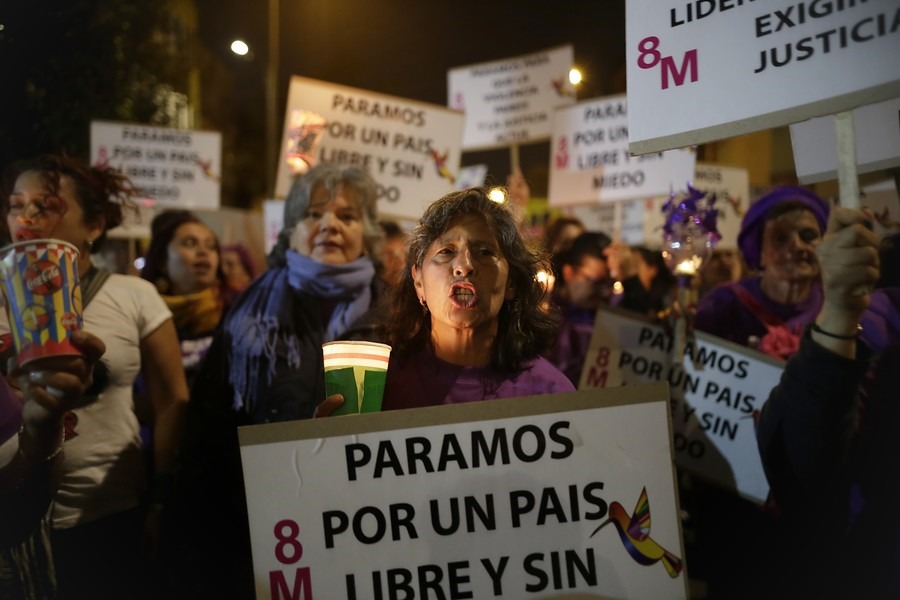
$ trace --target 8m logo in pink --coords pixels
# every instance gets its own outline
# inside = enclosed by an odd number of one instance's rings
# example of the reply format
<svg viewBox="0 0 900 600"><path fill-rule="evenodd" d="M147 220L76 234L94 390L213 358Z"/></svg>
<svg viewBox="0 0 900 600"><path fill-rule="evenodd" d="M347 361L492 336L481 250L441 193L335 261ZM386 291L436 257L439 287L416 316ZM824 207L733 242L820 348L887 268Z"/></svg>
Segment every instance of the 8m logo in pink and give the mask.
<svg viewBox="0 0 900 600"><path fill-rule="evenodd" d="M659 49L660 41L657 36L649 36L640 41L637 48L640 52L637 62L640 69L651 69L660 64L661 80L661 89L668 89L670 84L670 77L676 87L683 85L689 75L691 83L698 81L698 58L697 49L688 50L683 55L680 67L676 64L675 56L663 56Z"/></svg>

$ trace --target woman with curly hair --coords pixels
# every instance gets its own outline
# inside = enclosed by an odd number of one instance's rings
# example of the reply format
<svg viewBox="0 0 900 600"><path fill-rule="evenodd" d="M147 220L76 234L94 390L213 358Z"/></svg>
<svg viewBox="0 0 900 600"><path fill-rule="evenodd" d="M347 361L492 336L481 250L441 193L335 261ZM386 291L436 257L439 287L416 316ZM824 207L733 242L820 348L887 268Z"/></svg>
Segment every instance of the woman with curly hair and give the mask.
<svg viewBox="0 0 900 600"><path fill-rule="evenodd" d="M553 342L558 322L540 306L545 290L537 278L538 272L550 270L544 255L528 247L513 214L506 205L493 202L480 187L448 194L430 205L410 237L406 268L399 287L388 300L386 341L393 347L384 394L382 410L571 391L575 391L568 378L539 355Z"/></svg>
<svg viewBox="0 0 900 600"><path fill-rule="evenodd" d="M95 369L93 385L64 417L64 458L60 483L50 512L53 555L60 595L66 598L120 598L126 589L131 597L140 598L150 584L148 568L151 547L145 543L157 535L165 487L172 470L188 395L172 314L151 284L139 278L99 271L89 257L100 248L108 231L122 223L122 205L137 194L126 175L106 167L90 167L67 157L45 156L14 164L6 171L0 200L13 241L53 238L73 244L80 252L76 262L84 302L83 327L104 341L107 350ZM152 498L147 498L147 475L132 388L139 371L145 374L152 411L153 439L153 475ZM6 312L0 312L0 335L10 332Z"/></svg>

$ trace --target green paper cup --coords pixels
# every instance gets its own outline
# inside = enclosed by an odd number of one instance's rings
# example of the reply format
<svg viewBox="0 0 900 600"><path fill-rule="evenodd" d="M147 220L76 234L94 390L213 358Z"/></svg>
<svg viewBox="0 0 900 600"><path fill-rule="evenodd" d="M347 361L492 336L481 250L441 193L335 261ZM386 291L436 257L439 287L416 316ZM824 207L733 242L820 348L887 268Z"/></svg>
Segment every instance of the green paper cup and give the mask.
<svg viewBox="0 0 900 600"><path fill-rule="evenodd" d="M74 246L63 241L50 239L37 239L13 244L0 249L0 276L8 317L14 340L18 364L22 366L37 359L82 354L71 342L72 332L82 329L82 299L76 264L79 251Z"/></svg>
<svg viewBox="0 0 900 600"><path fill-rule="evenodd" d="M335 415L354 414L380 411L381 407L391 347L380 343L360 341L336 341L323 344L326 397L340 392L344 397L344 404L331 414Z"/></svg>

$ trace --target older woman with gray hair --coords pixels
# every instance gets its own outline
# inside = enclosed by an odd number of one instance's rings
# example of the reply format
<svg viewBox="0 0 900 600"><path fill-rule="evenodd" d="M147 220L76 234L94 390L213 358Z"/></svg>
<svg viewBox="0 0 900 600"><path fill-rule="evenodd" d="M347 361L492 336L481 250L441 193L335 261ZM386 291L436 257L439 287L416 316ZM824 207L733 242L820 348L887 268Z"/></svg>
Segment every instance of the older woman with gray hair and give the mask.
<svg viewBox="0 0 900 600"><path fill-rule="evenodd" d="M338 339L373 338L366 325L372 301L376 269L373 262L382 233L376 218L376 185L369 175L358 169L320 164L295 181L285 201L284 226L269 259L270 268L243 292L223 321L192 389L179 492L184 501L180 523L188 536L187 547L200 543L178 567L189 580L178 584L200 597L250 597L254 595L245 501L236 431L238 426L310 418L325 395L322 343Z"/></svg>
<svg viewBox="0 0 900 600"><path fill-rule="evenodd" d="M359 169L320 164L295 181L285 202L283 228L268 260L270 269L245 291L224 320L219 352L211 352L197 391L207 395L210 389L223 390L215 399L226 399L229 406L254 424L312 417L316 405L324 396L321 343L354 336L372 306L375 269L373 261L382 233L377 223L375 183L369 175Z"/></svg>

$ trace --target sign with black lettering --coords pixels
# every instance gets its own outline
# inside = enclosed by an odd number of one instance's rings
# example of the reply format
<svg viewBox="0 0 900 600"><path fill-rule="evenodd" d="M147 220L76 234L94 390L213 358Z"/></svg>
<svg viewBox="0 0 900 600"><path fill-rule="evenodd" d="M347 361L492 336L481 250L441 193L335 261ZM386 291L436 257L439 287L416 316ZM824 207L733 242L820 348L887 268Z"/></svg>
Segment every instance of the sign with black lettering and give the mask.
<svg viewBox="0 0 900 600"><path fill-rule="evenodd" d="M857 172L864 173L900 166L900 97L853 109ZM790 128L796 173L800 182L806 184L837 178L838 157L835 126L832 118L822 117L794 124Z"/></svg>
<svg viewBox="0 0 900 600"><path fill-rule="evenodd" d="M617 229L621 240L630 245L645 245L658 248L662 242L664 219L663 206L669 199L669 194L659 197L621 201L620 218L616 223L616 205L607 203L574 206L570 208L573 215L580 219L588 230L604 232L614 238ZM749 177L747 169L710 164L697 163L692 181L695 188L704 192L716 194L716 206L718 210L717 228L721 236L716 248L737 248L737 241L741 220L749 205Z"/></svg>
<svg viewBox="0 0 900 600"><path fill-rule="evenodd" d="M305 172L311 164L326 163L355 166L367 171L377 183L379 215L418 220L428 204L454 189L460 164L463 115L444 107L301 77L293 76L290 83L276 182L275 195L281 198L286 196L295 175Z"/></svg>
<svg viewBox="0 0 900 600"><path fill-rule="evenodd" d="M693 180L696 156L693 150L677 150L631 157L628 148L629 133L628 118L628 105L624 94L580 103L574 106L557 110L554 114L548 200L551 206L560 206L613 201L664 195L687 186Z"/></svg>
<svg viewBox="0 0 900 600"><path fill-rule="evenodd" d="M197 209L217 209L220 205L221 150L221 134L217 132L164 128L135 124L100 121L92 121L90 126L91 160L92 165L114 167L128 176L148 204L168 208Z"/></svg>
<svg viewBox="0 0 900 600"><path fill-rule="evenodd" d="M632 153L641 154L688 146L780 126L900 96L900 70L896 61L900 53L900 7L895 0L759 2L744 0L626 0L626 56Z"/></svg>
<svg viewBox="0 0 900 600"><path fill-rule="evenodd" d="M756 442L756 424L761 407L780 378L783 364L763 354L701 332L696 332L687 341L682 358L676 361L673 339L662 327L629 312L605 308L599 311L581 379L579 389L603 388L663 381L669 383L676 464L683 468L759 503L766 501L769 487L762 466Z"/></svg>
<svg viewBox="0 0 900 600"><path fill-rule="evenodd" d="M258 598L283 599L344 598L348 600L524 598L545 598L589 593L592 597L643 598L688 598L672 452L667 385L657 384L608 390L596 390L244 427L239 432Z"/></svg>
<svg viewBox="0 0 900 600"><path fill-rule="evenodd" d="M462 148L469 150L501 147L513 144L546 140L550 137L553 109L575 103L575 90L568 77L574 60L573 46L567 45L531 54L508 58L502 60L454 68L448 71L448 107L464 112L466 119Z"/></svg>

